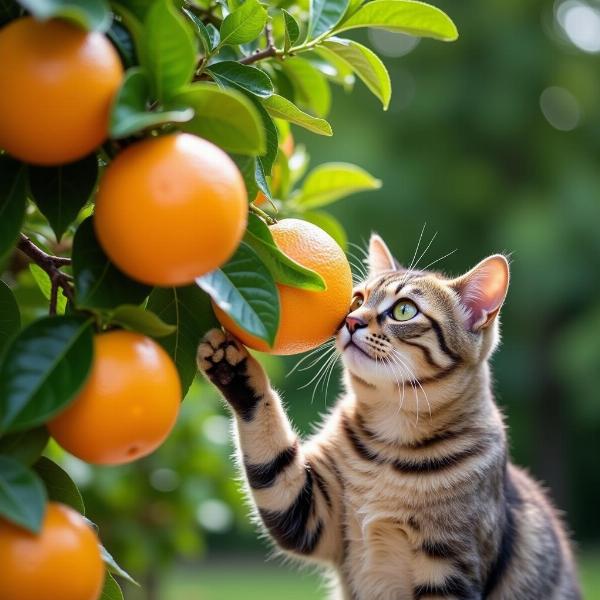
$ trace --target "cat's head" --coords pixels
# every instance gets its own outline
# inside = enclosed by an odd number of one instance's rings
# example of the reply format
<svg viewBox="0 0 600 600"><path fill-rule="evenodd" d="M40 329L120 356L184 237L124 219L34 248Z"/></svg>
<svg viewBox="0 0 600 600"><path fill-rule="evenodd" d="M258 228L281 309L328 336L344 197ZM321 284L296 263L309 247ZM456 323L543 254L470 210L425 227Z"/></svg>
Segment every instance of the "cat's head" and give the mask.
<svg viewBox="0 0 600 600"><path fill-rule="evenodd" d="M337 336L337 345L347 369L356 378L369 384L390 384L414 381L424 382L444 379L461 367L477 365L487 359L498 342L498 314L506 296L509 282L509 267L507 259L501 255L489 256L461 277L450 278L436 272L405 269L395 260L380 236L372 235L369 249L369 277L355 288L350 312Z"/></svg>

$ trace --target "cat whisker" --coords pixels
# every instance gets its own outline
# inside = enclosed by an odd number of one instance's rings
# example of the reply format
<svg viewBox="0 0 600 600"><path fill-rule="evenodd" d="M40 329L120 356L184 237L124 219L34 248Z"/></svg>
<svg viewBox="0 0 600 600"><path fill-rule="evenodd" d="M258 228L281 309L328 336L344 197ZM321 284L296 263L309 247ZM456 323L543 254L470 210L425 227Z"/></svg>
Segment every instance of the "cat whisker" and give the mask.
<svg viewBox="0 0 600 600"><path fill-rule="evenodd" d="M404 284L408 278L414 266L415 262L426 227L427 223L425 222L419 236L415 250L412 258L406 271L401 283Z"/></svg>
<svg viewBox="0 0 600 600"><path fill-rule="evenodd" d="M417 402L417 423L418 421L419 407L419 403L418 396L416 388L413 383L415 383L419 386L427 403L430 421L432 417L431 405L428 398L427 394L421 383L419 379L411 369L404 362L396 349L392 348L393 356L404 364L404 366L409 373L411 377L411 384L415 391Z"/></svg>
<svg viewBox="0 0 600 600"><path fill-rule="evenodd" d="M456 248L451 251L431 262L426 266L422 269L427 271L430 267L444 259L453 254L459 249L457 248Z"/></svg>
<svg viewBox="0 0 600 600"><path fill-rule="evenodd" d="M419 256L415 263L413 267L415 270L420 262L424 257L429 249L436 238L438 234L437 230L432 237L430 241L427 246Z"/></svg>
<svg viewBox="0 0 600 600"><path fill-rule="evenodd" d="M331 338L322 345L312 350L302 357L298 361L292 368L284 377L288 377L298 370L301 365L312 357L317 353L323 351L323 352L335 344L335 339ZM304 368L300 370L305 370Z"/></svg>

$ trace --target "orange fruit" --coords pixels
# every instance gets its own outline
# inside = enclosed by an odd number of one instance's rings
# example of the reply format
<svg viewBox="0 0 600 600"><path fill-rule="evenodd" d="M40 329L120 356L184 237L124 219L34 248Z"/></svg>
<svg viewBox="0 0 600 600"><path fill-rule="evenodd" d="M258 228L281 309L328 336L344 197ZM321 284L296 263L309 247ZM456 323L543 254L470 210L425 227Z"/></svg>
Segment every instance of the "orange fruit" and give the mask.
<svg viewBox="0 0 600 600"><path fill-rule="evenodd" d="M110 106L123 79L123 70L118 54L106 37L98 32L88 32L63 20L37 21L29 16L15 20L0 30L0 122L0 147L25 162L43 165L54 165L74 161L93 151L107 137Z"/></svg>
<svg viewBox="0 0 600 600"><path fill-rule="evenodd" d="M280 146L286 156L289 158L293 155L295 145L293 136L290 131L283 141Z"/></svg>
<svg viewBox="0 0 600 600"><path fill-rule="evenodd" d="M92 371L82 390L71 404L48 423L49 432L63 448L75 456L89 463L113 465L127 463L152 453L166 438L177 420L181 398L180 380L175 366L163 348L151 339L140 334L127 331L116 330L95 336Z"/></svg>
<svg viewBox="0 0 600 600"><path fill-rule="evenodd" d="M41 530L37 535L0 518L0 598L7 600L99 600L106 572L100 552L99 541L94 531L76 511L62 504L50 502L47 506Z"/></svg>
<svg viewBox="0 0 600 600"><path fill-rule="evenodd" d="M350 267L344 253L337 243L324 231L315 225L303 220L289 218L282 220L270 227L275 243L287 255L302 265L319 273L323 278L327 286L327 291L309 291L278 284L280 303L280 323L273 347L269 348L267 343L247 333L219 308L214 306L217 317L224 327L249 347L269 353L286 355L300 353L317 347L333 335L348 312L352 291L352 279Z"/></svg>
<svg viewBox="0 0 600 600"><path fill-rule="evenodd" d="M192 283L194 279L219 267L230 258L240 242L246 227L248 204L244 182L236 166L226 153L212 143L190 134L178 133L143 140L130 146L120 153L107 168L100 182L95 211L95 229L100 242L108 256L120 269L133 278L147 284L161 286L178 286Z"/></svg>

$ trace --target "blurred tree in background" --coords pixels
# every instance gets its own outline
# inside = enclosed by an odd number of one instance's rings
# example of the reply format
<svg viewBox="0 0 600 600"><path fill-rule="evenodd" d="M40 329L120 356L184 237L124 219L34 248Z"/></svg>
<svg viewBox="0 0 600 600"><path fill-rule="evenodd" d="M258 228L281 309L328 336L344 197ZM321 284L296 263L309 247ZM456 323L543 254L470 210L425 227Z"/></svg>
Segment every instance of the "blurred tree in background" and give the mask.
<svg viewBox="0 0 600 600"><path fill-rule="evenodd" d="M453 273L463 272L489 253L511 252L513 279L503 315L503 345L495 360L497 399L507 414L514 458L547 483L582 545L600 541L600 521L596 509L600 500L600 276L600 3L565 0L552 4L541 0L500 0L452 2L445 0L438 5L452 15L462 35L458 43L441 48L433 42L371 31L369 43L386 58L394 88L390 109L384 114L373 97L358 86L351 96L336 90L333 139L310 137L312 166L333 158L360 164L384 182L382 190L354 196L331 208L354 242L363 243L373 229L382 234L401 261L409 262L425 222L425 244L436 231L437 235L421 266L457 249L435 266ZM87 499L90 517L100 525L107 547L144 580L151 593L153 580L177 557L192 559L214 552L264 551L248 521L232 461L225 410L208 386L196 381L185 403L177 430L156 454L131 466L107 470L84 465L64 456ZM299 387L311 378L315 370L284 377L298 359L269 359L269 369L287 402L292 418L305 433L337 395L337 381L332 381L327 397ZM42 301L32 283L21 295L28 295L32 312ZM298 143L309 138L300 131L293 131Z"/></svg>

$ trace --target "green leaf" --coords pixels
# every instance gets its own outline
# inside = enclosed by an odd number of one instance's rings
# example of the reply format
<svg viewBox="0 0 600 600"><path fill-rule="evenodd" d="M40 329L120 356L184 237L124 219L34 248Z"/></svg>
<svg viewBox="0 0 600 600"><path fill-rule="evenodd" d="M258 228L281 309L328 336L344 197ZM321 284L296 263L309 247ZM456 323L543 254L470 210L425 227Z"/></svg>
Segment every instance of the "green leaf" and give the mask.
<svg viewBox="0 0 600 600"><path fill-rule="evenodd" d="M35 533L40 530L45 512L46 496L44 487L40 479L29 469L19 462L9 457L0 456L0 515L15 524Z"/></svg>
<svg viewBox="0 0 600 600"><path fill-rule="evenodd" d="M222 61L211 65L207 69L216 81L227 87L236 87L247 91L256 96L263 98L267 98L274 94L273 84L267 74L262 70L252 66L241 64L235 61Z"/></svg>
<svg viewBox="0 0 600 600"><path fill-rule="evenodd" d="M128 30L121 22L114 20L106 34L117 50L125 68L129 68L138 63L137 55L133 33Z"/></svg>
<svg viewBox="0 0 600 600"><path fill-rule="evenodd" d="M105 579L103 588L102 593L99 600L124 600L123 594L121 588L111 574L107 572Z"/></svg>
<svg viewBox="0 0 600 600"><path fill-rule="evenodd" d="M257 0L246 0L241 6L226 16L220 28L220 45L234 45L243 44L252 41L260 35L267 21L267 12Z"/></svg>
<svg viewBox="0 0 600 600"><path fill-rule="evenodd" d="M357 75L374 95L381 100L384 110L388 108L392 91L390 79L387 69L379 57L368 48L352 40L339 38L330 38L324 42L324 46L333 52L350 66Z"/></svg>
<svg viewBox="0 0 600 600"><path fill-rule="evenodd" d="M8 456L18 461L27 466L29 466L36 462L45 448L49 439L49 433L45 426L41 426L30 430L5 435L0 438L0 455Z"/></svg>
<svg viewBox="0 0 600 600"><path fill-rule="evenodd" d="M29 263L29 269L34 279L40 290L46 299L50 301L52 284L49 275L40 267L34 263ZM63 292L62 288L58 288L57 299L56 312L60 315L65 313L67 303L67 299Z"/></svg>
<svg viewBox="0 0 600 600"><path fill-rule="evenodd" d="M177 329L175 325L170 325L161 320L156 314L151 311L135 305L121 305L111 312L110 318L110 322L143 334L152 337L163 337L171 334Z"/></svg>
<svg viewBox="0 0 600 600"><path fill-rule="evenodd" d="M119 565L113 557L103 545L101 545L100 548L102 558L106 565L109 572L116 575L137 586L139 586L138 582L126 571Z"/></svg>
<svg viewBox="0 0 600 600"><path fill-rule="evenodd" d="M295 91L295 98L297 102L320 117L325 117L329 112L331 104L331 93L327 81L321 72L310 62L303 58L297 57L293 57L286 60L283 64L283 69L285 73L291 80Z"/></svg>
<svg viewBox="0 0 600 600"><path fill-rule="evenodd" d="M202 46L202 49L204 56L209 55L213 47L213 45L208 31L201 19L190 10L184 7L182 10L192 23L197 36Z"/></svg>
<svg viewBox="0 0 600 600"><path fill-rule="evenodd" d="M85 507L82 496L77 487L68 474L58 465L47 457L42 457L34 464L33 469L41 479L45 486L49 500L62 503L71 507L83 515L85 514Z"/></svg>
<svg viewBox="0 0 600 600"><path fill-rule="evenodd" d="M257 158L262 170L262 175L270 175L274 161L276 159L279 147L279 137L277 128L273 120L257 98L251 98L254 104L256 109L259 113L264 127L266 147L266 152ZM257 182L260 188L260 182L257 176Z"/></svg>
<svg viewBox="0 0 600 600"><path fill-rule="evenodd" d="M282 8L282 12L284 20L284 51L286 52L298 41L300 34L300 28L298 23L295 19L289 12Z"/></svg>
<svg viewBox="0 0 600 600"><path fill-rule="evenodd" d="M91 320L76 316L53 316L35 321L23 330L9 345L0 366L0 431L19 431L41 424L68 405L82 388L90 372L93 352Z"/></svg>
<svg viewBox="0 0 600 600"><path fill-rule="evenodd" d="M324 163L313 170L308 174L302 186L300 193L293 201L301 208L312 208L324 206L332 203L341 198L360 191L377 189L381 188L381 182L359 167L348 163Z"/></svg>
<svg viewBox="0 0 600 600"><path fill-rule="evenodd" d="M276 335L279 323L279 295L272 275L254 250L246 243L242 242L233 257L223 267L196 280L198 285L211 296L216 305L231 317L244 330L272 345Z"/></svg>
<svg viewBox="0 0 600 600"><path fill-rule="evenodd" d="M302 219L306 220L316 225L328 233L339 245L346 253L348 246L348 240L344 228L338 220L330 214L324 211L303 211L301 214Z"/></svg>
<svg viewBox="0 0 600 600"><path fill-rule="evenodd" d="M258 188L256 180L256 171L257 161L255 157L234 154L230 154L230 156L238 168L243 178L249 202L252 202L255 198L258 191Z"/></svg>
<svg viewBox="0 0 600 600"><path fill-rule="evenodd" d="M194 37L185 18L175 9L171 0L155 0L147 14L144 26L144 44L141 59L141 64L149 74L155 96L162 101L168 100L182 87L190 82L196 69L196 45Z"/></svg>
<svg viewBox="0 0 600 600"><path fill-rule="evenodd" d="M116 139L127 137L142 130L167 123L179 123L188 121L194 117L194 110L188 107L174 108L170 110L162 110L158 108L152 111L148 110L150 95L150 84L145 70L139 66L128 70L112 108L110 120L110 137Z"/></svg>
<svg viewBox="0 0 600 600"><path fill-rule="evenodd" d="M193 133L211 141L228 151L233 153L255 155L264 153L266 149L264 132L260 116L251 101L242 93L232 89L220 89L213 84L194 84L176 96L174 101L187 106L191 106L195 111L195 115L192 120L181 125L180 129Z"/></svg>
<svg viewBox="0 0 600 600"><path fill-rule="evenodd" d="M184 396L187 392L193 380L197 370L196 363L196 351L200 340L207 331L218 325L213 313L209 297L196 285L176 288L155 288L150 295L147 308L157 315L163 321L175 327L175 333L157 340L161 345L171 356L179 372Z"/></svg>
<svg viewBox="0 0 600 600"><path fill-rule="evenodd" d="M143 21L145 18L149 8L153 4L147 0L116 0L110 3L113 5L117 5L119 9L122 7L126 9L135 17L140 21Z"/></svg>
<svg viewBox="0 0 600 600"><path fill-rule="evenodd" d="M88 218L81 223L76 232L73 243L72 263L76 295L75 302L77 306L94 309L111 309L124 304L141 304L151 291L150 287L130 279L112 264L98 243L93 226L93 218Z"/></svg>
<svg viewBox="0 0 600 600"><path fill-rule="evenodd" d="M249 213L248 227L244 239L247 244L251 246L272 274L276 282L281 284L313 291L323 291L327 289L326 283L318 273L303 266L284 254L276 245L267 225L259 217Z"/></svg>
<svg viewBox="0 0 600 600"><path fill-rule="evenodd" d="M26 186L27 179L26 174L27 169L25 164L19 162L3 154L0 158L0 262L11 251L18 237L25 213L27 199Z"/></svg>
<svg viewBox="0 0 600 600"><path fill-rule="evenodd" d="M20 4L24 6L33 16L40 20L45 20L53 18L59 18L68 20L88 30L99 31L103 32L109 29L112 19L108 4L105 0L19 0Z"/></svg>
<svg viewBox="0 0 600 600"><path fill-rule="evenodd" d="M16 300L13 293L6 283L0 280L0 356L12 337L16 335L20 329L21 323L20 311Z"/></svg>
<svg viewBox="0 0 600 600"><path fill-rule="evenodd" d="M206 30L208 34L211 45L211 50L216 49L220 42L220 35L219 30L211 23L206 24Z"/></svg>
<svg viewBox="0 0 600 600"><path fill-rule="evenodd" d="M300 110L297 106L287 99L282 96L276 94L261 102L272 117L284 119L290 122L300 126L312 132L320 135L331 136L333 133L330 125L326 120L314 117Z"/></svg>
<svg viewBox="0 0 600 600"><path fill-rule="evenodd" d="M346 12L349 0L310 0L310 17L308 37L313 39L330 30L339 22Z"/></svg>
<svg viewBox="0 0 600 600"><path fill-rule="evenodd" d="M90 197L95 187L98 176L98 160L94 153L78 161L55 167L45 167L33 166L29 167L29 188L33 198L38 207L50 224L55 234L57 241L59 241L69 225L77 216Z"/></svg>
<svg viewBox="0 0 600 600"><path fill-rule="evenodd" d="M329 80L343 86L344 90L349 92L353 89L355 81L354 69L342 58L323 45L319 45L312 53L307 53L305 56L315 64L320 71L326 75Z"/></svg>
<svg viewBox="0 0 600 600"><path fill-rule="evenodd" d="M422 37L429 37L443 41L454 41L459 37L455 24L442 10L428 4L412 0L374 0L365 4L348 18L344 20L334 29L335 33L357 28L368 27L384 29Z"/></svg>

